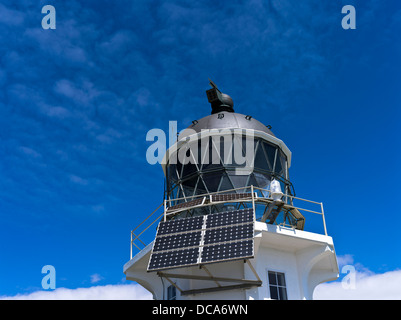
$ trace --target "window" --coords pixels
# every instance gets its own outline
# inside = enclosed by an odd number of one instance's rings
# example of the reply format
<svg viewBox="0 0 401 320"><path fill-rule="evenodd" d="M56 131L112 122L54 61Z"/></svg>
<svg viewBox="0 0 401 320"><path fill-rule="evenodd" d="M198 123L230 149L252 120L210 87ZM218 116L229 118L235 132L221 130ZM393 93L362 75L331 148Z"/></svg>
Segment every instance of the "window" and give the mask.
<svg viewBox="0 0 401 320"><path fill-rule="evenodd" d="M288 300L287 295L285 277L284 273L276 272L272 271L268 271L268 275L270 294L271 299L280 300Z"/></svg>
<svg viewBox="0 0 401 320"><path fill-rule="evenodd" d="M172 285L171 284L168 288L167 286L167 300L176 300L176 287Z"/></svg>
<svg viewBox="0 0 401 320"><path fill-rule="evenodd" d="M281 181L283 193L291 182L284 180L288 178L287 158L280 148L260 138L250 139L243 136L225 134L221 136L208 136L195 141L184 143L177 152L169 154L169 161L166 166L167 198L172 199L196 195L239 188L238 192L250 192L249 188L241 191L241 188L251 185L268 190L273 175ZM251 142L254 148L249 148L254 152L253 167L249 161L251 157L246 156L247 146L251 147ZM241 168L247 168L256 175L241 174L235 170ZM265 192L264 196L269 194ZM184 164L180 161L188 163Z"/></svg>

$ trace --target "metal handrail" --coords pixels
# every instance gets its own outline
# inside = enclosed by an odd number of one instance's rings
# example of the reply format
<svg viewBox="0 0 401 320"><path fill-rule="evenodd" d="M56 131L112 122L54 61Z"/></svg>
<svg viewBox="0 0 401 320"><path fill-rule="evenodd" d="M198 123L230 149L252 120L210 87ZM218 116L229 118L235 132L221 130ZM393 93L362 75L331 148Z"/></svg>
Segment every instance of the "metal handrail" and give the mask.
<svg viewBox="0 0 401 320"><path fill-rule="evenodd" d="M242 190L251 189L251 198L236 199L235 202L252 202L252 206L255 213L255 202L269 202L274 201L269 197L258 197L254 198L254 191L259 189L262 193L266 191L270 197L271 194L271 190L265 189L251 185L251 186L237 188L221 191L208 193L173 199L166 199L134 229L131 231L130 254L130 260L133 256L133 244L139 251L143 250L134 242L138 240L143 246L147 246L139 237L146 231L156 222L163 218L165 222L167 218L168 203L171 203L172 201L185 200L208 196L224 192L237 191ZM322 202L318 202L290 195L282 195L285 197L315 204L320 206L320 212L295 206L291 203L291 205L286 203L285 206L289 208L321 215L325 234L327 236L327 231L324 213L323 204ZM156 213L163 205L163 212L140 232L138 235L134 232ZM189 206L173 212L170 214L175 214L180 211L190 210L198 205L194 205L193 207ZM215 205L216 201L210 203L206 203L202 206L208 206ZM232 202L234 201L223 201L218 203ZM282 226L286 226L283 222Z"/></svg>
<svg viewBox="0 0 401 320"><path fill-rule="evenodd" d="M154 220L141 232L137 235L133 232L135 231L146 221L157 212L164 203L162 203L135 228L136 229L131 230L130 252L130 259L132 259L132 245L135 245L136 248L138 248L138 250L142 250L135 244L135 240L137 240L141 242L145 247L146 245L139 237L147 230L157 221L164 215L165 215L165 211ZM132 237L135 236L135 238Z"/></svg>

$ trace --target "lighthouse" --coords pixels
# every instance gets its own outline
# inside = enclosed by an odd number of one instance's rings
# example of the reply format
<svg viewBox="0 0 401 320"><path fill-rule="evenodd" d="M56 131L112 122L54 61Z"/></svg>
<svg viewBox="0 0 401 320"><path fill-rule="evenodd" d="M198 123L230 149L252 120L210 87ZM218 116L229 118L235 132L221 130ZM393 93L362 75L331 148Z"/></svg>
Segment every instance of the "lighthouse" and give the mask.
<svg viewBox="0 0 401 320"><path fill-rule="evenodd" d="M163 203L149 209L149 214L141 224L131 231L131 249L130 260L122 267L127 280L135 281L151 292L155 300L270 300L289 300L312 299L314 288L320 283L337 279L339 271L332 237L327 232L323 203L297 196L289 174L292 158L292 154L288 147L265 125L250 115L235 113L233 99L210 81L211 88L205 92L211 107L211 114L193 122L178 137L176 142L167 150L162 163L166 185ZM147 243L142 240L145 233L153 233L153 241Z"/></svg>

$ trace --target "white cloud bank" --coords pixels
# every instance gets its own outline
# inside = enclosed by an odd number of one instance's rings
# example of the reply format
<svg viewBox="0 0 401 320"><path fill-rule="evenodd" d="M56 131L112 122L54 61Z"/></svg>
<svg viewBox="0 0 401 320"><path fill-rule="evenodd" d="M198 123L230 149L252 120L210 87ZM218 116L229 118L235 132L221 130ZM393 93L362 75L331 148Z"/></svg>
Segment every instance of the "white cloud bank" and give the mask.
<svg viewBox="0 0 401 320"><path fill-rule="evenodd" d="M378 274L374 273L358 263L354 263L352 255L338 256L339 267L341 272L343 266L353 266L355 269L355 284L354 288L348 288L344 287L342 281L346 275L340 274L342 279L334 282L321 284L314 291L313 298L317 300L379 300L383 299L390 300L401 300L401 270L396 270ZM87 288L78 288L74 289L60 288L50 291L41 290L28 294L20 294L13 296L0 296L0 299L19 300L152 300L152 294L138 284L119 284L115 285L94 286ZM95 283L101 276L94 274L92 277Z"/></svg>
<svg viewBox="0 0 401 320"><path fill-rule="evenodd" d="M343 288L341 281L322 284L315 289L313 297L317 300L378 300L382 299L393 300L401 300L401 269L380 274L374 274L367 272L357 272L356 275L355 289L347 289ZM15 300L152 300L152 295L139 285L106 285L104 286L94 286L87 288L81 288L73 289L61 288L51 291L38 291L28 294L19 294L15 296L6 296L0 297L0 299Z"/></svg>
<svg viewBox="0 0 401 320"><path fill-rule="evenodd" d="M78 288L74 289L58 288L52 291L38 291L28 294L19 294L15 296L0 296L0 299L11 300L151 300L152 296L148 291L139 285L129 284L131 285L116 285L94 286L87 288Z"/></svg>
<svg viewBox="0 0 401 320"><path fill-rule="evenodd" d="M341 281L337 281L318 285L314 291L313 298L317 300L401 300L401 270L396 270L383 273L380 274L374 273L358 263L354 263L352 255L338 256L338 261L341 271L343 266L347 265L355 267L355 278L354 287L347 288L348 281L343 287L344 277ZM347 277L346 280L349 280L349 275L341 274Z"/></svg>

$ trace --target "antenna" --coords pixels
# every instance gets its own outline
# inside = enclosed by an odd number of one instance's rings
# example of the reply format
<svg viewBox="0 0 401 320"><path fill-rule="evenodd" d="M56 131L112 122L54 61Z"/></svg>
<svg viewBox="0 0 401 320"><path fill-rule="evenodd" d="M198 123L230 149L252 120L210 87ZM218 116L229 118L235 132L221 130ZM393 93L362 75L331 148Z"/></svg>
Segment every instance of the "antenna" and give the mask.
<svg viewBox="0 0 401 320"><path fill-rule="evenodd" d="M212 107L212 114L221 112L222 111L234 112L232 98L227 95L221 92L218 88L216 84L209 78L209 84L212 88L206 91L207 96L208 100Z"/></svg>
<svg viewBox="0 0 401 320"><path fill-rule="evenodd" d="M209 83L209 85L213 88L217 90L221 93L221 92L218 88L216 84L209 78L208 77Z"/></svg>

